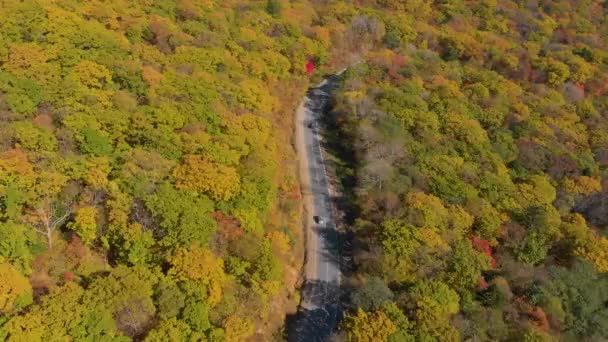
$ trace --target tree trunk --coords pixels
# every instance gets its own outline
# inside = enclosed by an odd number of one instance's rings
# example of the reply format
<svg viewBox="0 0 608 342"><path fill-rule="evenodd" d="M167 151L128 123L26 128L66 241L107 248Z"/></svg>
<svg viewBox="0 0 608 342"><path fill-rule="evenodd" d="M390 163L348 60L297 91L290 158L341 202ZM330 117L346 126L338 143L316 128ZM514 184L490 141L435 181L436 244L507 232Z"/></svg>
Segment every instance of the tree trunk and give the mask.
<svg viewBox="0 0 608 342"><path fill-rule="evenodd" d="M48 248L51 249L52 249L53 245L52 236L52 230L47 227L46 238L47 238Z"/></svg>

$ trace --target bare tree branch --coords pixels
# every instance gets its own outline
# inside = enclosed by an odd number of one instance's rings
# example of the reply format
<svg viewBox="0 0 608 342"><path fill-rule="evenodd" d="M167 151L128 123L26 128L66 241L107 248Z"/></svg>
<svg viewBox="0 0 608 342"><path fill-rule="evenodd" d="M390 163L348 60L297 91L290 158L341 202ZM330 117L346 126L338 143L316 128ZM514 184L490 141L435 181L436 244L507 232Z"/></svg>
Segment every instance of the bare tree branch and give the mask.
<svg viewBox="0 0 608 342"><path fill-rule="evenodd" d="M49 248L52 248L53 244L53 232L59 227L69 218L73 211L73 202L68 202L64 212L60 214L60 211L55 204L49 204L48 200L41 206L34 208L38 221L38 222L34 228L36 232L46 237Z"/></svg>

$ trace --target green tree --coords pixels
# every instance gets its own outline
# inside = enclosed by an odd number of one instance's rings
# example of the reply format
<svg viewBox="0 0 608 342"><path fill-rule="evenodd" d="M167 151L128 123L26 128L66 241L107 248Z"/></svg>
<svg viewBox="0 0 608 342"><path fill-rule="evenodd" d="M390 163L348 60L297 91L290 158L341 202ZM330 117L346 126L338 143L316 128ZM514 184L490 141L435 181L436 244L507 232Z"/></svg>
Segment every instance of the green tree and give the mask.
<svg viewBox="0 0 608 342"><path fill-rule="evenodd" d="M279 0L267 0L266 5L266 11L271 15L274 17L280 17L281 13L281 4Z"/></svg>
<svg viewBox="0 0 608 342"><path fill-rule="evenodd" d="M554 267L550 269L552 280L547 284L546 291L550 294L558 298L565 313L563 330L566 337L576 339L594 336L602 338L608 338L608 310L604 305L608 291L608 279L605 274L597 273L589 262L582 261L576 261L570 269L562 267ZM549 304L548 300L545 305Z"/></svg>
<svg viewBox="0 0 608 342"><path fill-rule="evenodd" d="M266 294L273 295L277 294L282 284L284 271L279 259L273 252L272 247L272 242L267 238L261 242L259 246L251 267L251 276L249 280L256 290L259 290Z"/></svg>
<svg viewBox="0 0 608 342"><path fill-rule="evenodd" d="M166 230L166 235L163 239L163 244L170 247L175 247L188 245L197 242L204 246L216 230L216 223L209 215L214 208L213 202L204 196L197 196L197 194L189 191L179 191L175 189L169 183L164 183L159 186L155 194L146 197L145 202L147 207L153 215L159 217L161 227Z"/></svg>
<svg viewBox="0 0 608 342"><path fill-rule="evenodd" d="M112 145L109 139L102 133L96 130L90 128L86 128L82 131L82 135L80 139L80 147L83 152L97 156L104 156L108 155L112 153L113 149Z"/></svg>
<svg viewBox="0 0 608 342"><path fill-rule="evenodd" d="M396 326L396 331L388 337L388 342L407 342L414 341L414 337L411 333L412 325L401 309L393 302L387 302L382 305L382 310L387 316Z"/></svg>
<svg viewBox="0 0 608 342"><path fill-rule="evenodd" d="M212 326L209 320L209 308L208 304L198 301L196 302L188 302L185 306L181 315L182 319L187 323L193 331L200 332L204 332L210 329Z"/></svg>
<svg viewBox="0 0 608 342"><path fill-rule="evenodd" d="M17 316L8 321L3 328L13 340L69 339L76 338L86 341L125 341L129 340L117 332L112 316L105 306L100 306L84 304L83 299L84 290L78 284L71 282L61 287L54 288L49 295L44 297L43 301L23 316Z"/></svg>
<svg viewBox="0 0 608 342"><path fill-rule="evenodd" d="M191 341L191 332L190 327L186 323L175 318L171 318L166 320L161 321L159 325L151 330L147 335L145 339L146 342L162 342L166 341L179 342L184 342Z"/></svg>
<svg viewBox="0 0 608 342"><path fill-rule="evenodd" d="M481 272L490 269L490 258L486 255L473 249L471 242L467 240L462 240L457 242L453 248L453 254L448 263L448 270L446 276L446 282L463 297L476 287L482 278Z"/></svg>
<svg viewBox="0 0 608 342"><path fill-rule="evenodd" d="M155 290L155 301L159 318L168 319L178 316L185 304L186 294L182 292L178 285L172 281L166 280L161 282Z"/></svg>
<svg viewBox="0 0 608 342"><path fill-rule="evenodd" d="M449 322L450 316L458 312L459 308L459 296L455 291L449 288L446 284L439 281L419 281L408 293L416 307L415 314L415 322L416 326L415 333L418 339L428 337L450 341L455 341L459 340L459 333Z"/></svg>
<svg viewBox="0 0 608 342"><path fill-rule="evenodd" d="M354 305L361 308L365 311L378 310L384 303L388 302L393 298L393 294L384 282L383 280L377 277L372 277L366 280L364 285L356 290L353 294L351 300Z"/></svg>
<svg viewBox="0 0 608 342"><path fill-rule="evenodd" d="M57 150L57 144L56 137L51 133L41 128L34 126L30 121L21 121L15 123L11 126L15 140L17 141L20 146L33 151L39 151L52 152Z"/></svg>
<svg viewBox="0 0 608 342"><path fill-rule="evenodd" d="M6 102L11 110L17 113L29 114L33 113L43 98L42 90L36 82L30 79L20 79L6 73L0 73L0 89L7 92Z"/></svg>
<svg viewBox="0 0 608 342"><path fill-rule="evenodd" d="M0 257L2 257L16 267L22 274L29 274L31 270L30 264L34 257L34 252L39 244L34 232L31 228L21 224L17 224L9 221L9 222L0 223Z"/></svg>
<svg viewBox="0 0 608 342"><path fill-rule="evenodd" d="M109 275L94 278L79 302L86 303L87 307L99 306L108 310L113 315L117 330L131 337L138 336L145 332L153 321L156 311L153 299L155 287L158 281L158 275L153 271L140 266L131 268L120 266L111 271Z"/></svg>
<svg viewBox="0 0 608 342"><path fill-rule="evenodd" d="M544 260L553 244L559 235L559 228L561 221L559 214L553 206L533 206L528 208L522 215L522 221L527 229L527 233L522 242L518 245L514 246L514 252L518 259L523 262L534 264L538 263Z"/></svg>
<svg viewBox="0 0 608 342"><path fill-rule="evenodd" d="M108 309L101 307L95 307L87 311L83 316L79 324L72 328L69 333L69 336L79 340L90 342L99 341L128 341L128 337L124 336L116 335L116 325L112 314Z"/></svg>

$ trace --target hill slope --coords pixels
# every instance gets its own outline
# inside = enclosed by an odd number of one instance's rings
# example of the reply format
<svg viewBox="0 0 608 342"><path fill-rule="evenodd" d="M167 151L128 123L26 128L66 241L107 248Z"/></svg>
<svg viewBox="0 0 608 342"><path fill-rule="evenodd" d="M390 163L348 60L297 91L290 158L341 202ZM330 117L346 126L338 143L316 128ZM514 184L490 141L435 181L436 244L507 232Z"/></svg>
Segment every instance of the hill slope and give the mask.
<svg viewBox="0 0 608 342"><path fill-rule="evenodd" d="M351 226L356 235L356 274L350 279L352 310L343 323L343 336L348 340L504 340L602 340L608 338L608 311L604 304L608 298L606 218L607 165L608 83L608 9L604 1L434 1L378 1L351 12L350 29L367 49L366 63L349 69L329 123L328 140L336 152L338 173L345 187L343 202L350 203Z"/></svg>

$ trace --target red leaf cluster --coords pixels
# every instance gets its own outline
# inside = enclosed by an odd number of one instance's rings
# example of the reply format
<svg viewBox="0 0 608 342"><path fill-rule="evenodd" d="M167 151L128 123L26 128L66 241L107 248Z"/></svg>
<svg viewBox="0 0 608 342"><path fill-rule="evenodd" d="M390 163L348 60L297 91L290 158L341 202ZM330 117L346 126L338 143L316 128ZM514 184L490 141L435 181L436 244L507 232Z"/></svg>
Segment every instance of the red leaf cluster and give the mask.
<svg viewBox="0 0 608 342"><path fill-rule="evenodd" d="M532 323L544 331L548 331L550 327L550 324L546 314L541 307L535 306L529 303L522 297L515 298L515 302L520 312L527 316L531 319Z"/></svg>
<svg viewBox="0 0 608 342"><path fill-rule="evenodd" d="M493 268L497 267L496 266L496 261L493 257L493 253L489 243L489 241L480 238L474 235L471 239L472 244L475 249L485 254L490 257L490 263Z"/></svg>
<svg viewBox="0 0 608 342"><path fill-rule="evenodd" d="M74 280L74 274L71 272L68 271L63 274L63 277L65 281L70 281Z"/></svg>
<svg viewBox="0 0 608 342"><path fill-rule="evenodd" d="M310 75L311 74L315 71L315 65L313 61L311 60L309 60L306 65L306 73Z"/></svg>
<svg viewBox="0 0 608 342"><path fill-rule="evenodd" d="M391 64L388 69L388 73L391 78L397 79L402 78L400 74L399 73L403 67L405 65L408 63L408 59L404 56L402 55L396 54L393 59Z"/></svg>
<svg viewBox="0 0 608 342"><path fill-rule="evenodd" d="M219 211L215 211L212 216L216 221L219 227L216 238L218 238L224 242L229 241L237 240L241 238L244 234L244 230L240 227L240 223L235 218L225 214Z"/></svg>

